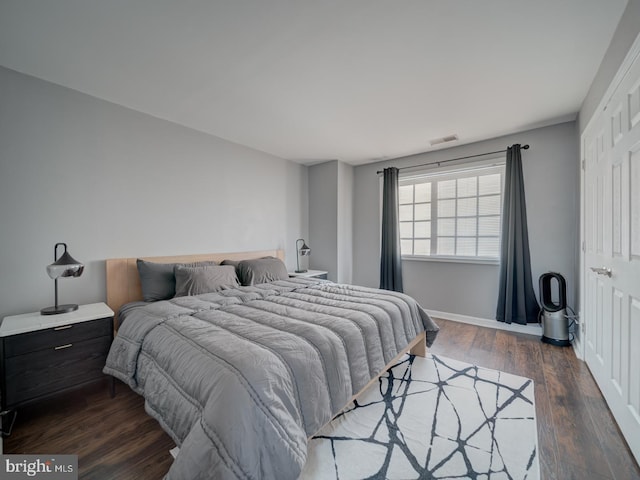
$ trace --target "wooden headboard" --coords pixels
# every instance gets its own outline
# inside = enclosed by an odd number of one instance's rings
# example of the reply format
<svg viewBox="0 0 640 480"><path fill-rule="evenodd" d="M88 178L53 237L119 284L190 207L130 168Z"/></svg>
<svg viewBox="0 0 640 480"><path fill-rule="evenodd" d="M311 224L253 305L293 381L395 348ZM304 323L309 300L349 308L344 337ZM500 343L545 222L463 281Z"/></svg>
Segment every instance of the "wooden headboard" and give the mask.
<svg viewBox="0 0 640 480"><path fill-rule="evenodd" d="M262 251L185 255L176 256L117 258L106 260L106 273L107 305L117 314L122 305L129 302L143 300L141 288L136 262L138 258L148 261L159 263L187 263L213 260L219 263L225 260L238 260L251 259L269 256L277 257L284 261L284 250L264 250Z"/></svg>

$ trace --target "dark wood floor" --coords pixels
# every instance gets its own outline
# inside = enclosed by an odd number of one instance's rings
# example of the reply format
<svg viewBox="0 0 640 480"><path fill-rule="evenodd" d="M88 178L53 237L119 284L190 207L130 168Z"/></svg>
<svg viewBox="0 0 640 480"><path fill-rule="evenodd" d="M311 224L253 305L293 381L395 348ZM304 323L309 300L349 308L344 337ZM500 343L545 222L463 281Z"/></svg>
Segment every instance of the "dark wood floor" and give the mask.
<svg viewBox="0 0 640 480"><path fill-rule="evenodd" d="M640 479L640 472L585 364L576 359L572 349L549 346L541 343L537 337L440 320L441 332L431 352L482 366L532 378L535 383L535 391L542 480L590 479ZM119 383L115 400L109 397L106 387L89 389L20 411L12 435L4 441L4 453L74 453L79 455L80 479L161 479L173 461L168 450L175 445L152 418L144 412L143 399Z"/></svg>
<svg viewBox="0 0 640 480"><path fill-rule="evenodd" d="M474 364L534 379L541 475L542 480L569 480L640 479L640 470L626 444L598 388L585 363L577 359L572 348L555 347L541 342L538 337L479 327L448 321L438 320L441 330L436 342L429 351Z"/></svg>

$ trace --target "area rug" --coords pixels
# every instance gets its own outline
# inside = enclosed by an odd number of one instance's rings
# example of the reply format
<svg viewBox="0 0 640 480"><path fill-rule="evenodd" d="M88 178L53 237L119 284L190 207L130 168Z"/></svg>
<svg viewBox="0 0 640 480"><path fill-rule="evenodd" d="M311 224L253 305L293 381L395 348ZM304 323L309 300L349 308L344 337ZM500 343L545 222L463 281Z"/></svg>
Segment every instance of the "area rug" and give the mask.
<svg viewBox="0 0 640 480"><path fill-rule="evenodd" d="M539 479L539 469L533 383L530 379L472 365L437 355L429 355L425 358L407 355L343 412L310 441L303 479L337 479L341 480L360 479Z"/></svg>

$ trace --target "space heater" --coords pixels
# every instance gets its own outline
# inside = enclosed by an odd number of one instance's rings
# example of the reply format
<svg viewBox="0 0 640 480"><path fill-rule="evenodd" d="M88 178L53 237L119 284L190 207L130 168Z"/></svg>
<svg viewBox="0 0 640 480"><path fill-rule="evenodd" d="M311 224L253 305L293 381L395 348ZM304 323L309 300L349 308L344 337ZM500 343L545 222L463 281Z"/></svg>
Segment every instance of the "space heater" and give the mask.
<svg viewBox="0 0 640 480"><path fill-rule="evenodd" d="M542 306L541 313L542 317L541 321L542 325L543 333L541 340L546 343L557 346L571 346L569 331L569 320L567 314L566 289L566 282L564 278L561 274L554 272L549 272L541 275L539 279L539 289Z"/></svg>

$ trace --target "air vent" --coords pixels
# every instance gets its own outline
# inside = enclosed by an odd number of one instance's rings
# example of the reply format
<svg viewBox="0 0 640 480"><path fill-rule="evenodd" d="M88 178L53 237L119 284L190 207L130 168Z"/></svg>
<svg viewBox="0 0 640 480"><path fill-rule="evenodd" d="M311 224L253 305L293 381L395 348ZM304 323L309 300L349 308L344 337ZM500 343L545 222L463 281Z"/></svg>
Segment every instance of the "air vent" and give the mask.
<svg viewBox="0 0 640 480"><path fill-rule="evenodd" d="M458 140L458 136L457 134L454 134L436 139L430 141L431 146L439 145L440 144L454 141Z"/></svg>

